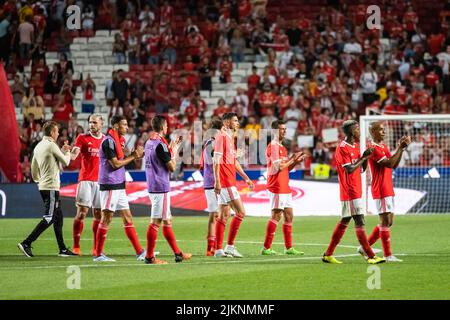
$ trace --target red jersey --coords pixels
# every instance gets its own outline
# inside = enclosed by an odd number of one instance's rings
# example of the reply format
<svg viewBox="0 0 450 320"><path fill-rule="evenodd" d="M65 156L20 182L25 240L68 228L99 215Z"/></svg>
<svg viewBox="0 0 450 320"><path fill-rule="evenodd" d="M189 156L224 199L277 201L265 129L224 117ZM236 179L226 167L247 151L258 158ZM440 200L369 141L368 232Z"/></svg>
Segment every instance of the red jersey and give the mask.
<svg viewBox="0 0 450 320"><path fill-rule="evenodd" d="M221 132L217 136L215 140L214 147L214 153L222 156L219 166L219 171L220 183L222 188L226 188L236 186L236 150L234 145L233 138L226 133Z"/></svg>
<svg viewBox="0 0 450 320"><path fill-rule="evenodd" d="M99 154L104 135L102 134L100 138L96 138L88 132L89 133L78 135L75 142L74 147L79 148L81 157L81 169L79 173L78 181L98 181L99 167Z"/></svg>
<svg viewBox="0 0 450 320"><path fill-rule="evenodd" d="M275 172L273 164L277 162L281 162L282 160L287 159L287 150L283 145L276 141L272 141L268 146L266 152L266 156L268 169L267 180L267 190L273 193L280 194L290 194L291 190L289 186L289 169L285 168L284 170Z"/></svg>
<svg viewBox="0 0 450 320"><path fill-rule="evenodd" d="M360 167L350 174L345 171L344 167L348 165L353 164L361 157L358 143L351 145L345 141L342 141L336 149L335 156L336 165L338 173L340 190L340 201L346 201L358 199L362 197L362 192L361 169Z"/></svg>
<svg viewBox="0 0 450 320"><path fill-rule="evenodd" d="M372 142L370 146L374 148L374 151L368 160L372 175L372 183L371 187L372 195L373 199L379 199L395 195L393 186L392 173L392 169L384 166L380 165L380 162L391 157L391 154L388 148L384 143L378 144Z"/></svg>

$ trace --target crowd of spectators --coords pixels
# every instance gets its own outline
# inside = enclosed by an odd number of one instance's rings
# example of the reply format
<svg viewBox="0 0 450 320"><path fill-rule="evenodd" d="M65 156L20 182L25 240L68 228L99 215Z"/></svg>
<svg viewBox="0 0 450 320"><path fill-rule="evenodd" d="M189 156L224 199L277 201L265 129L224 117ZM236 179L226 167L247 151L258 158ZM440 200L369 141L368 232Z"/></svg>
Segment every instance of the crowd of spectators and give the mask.
<svg viewBox="0 0 450 320"><path fill-rule="evenodd" d="M74 80L74 66L70 56L71 33L65 30L66 8L75 3L82 8L82 32L76 35L92 36L96 29L119 29L111 49L116 64L130 64L130 72L116 70L106 85L105 96L110 116L124 114L130 122L126 145L129 150L145 143L150 127L150 119L155 113L167 115L170 133L181 128L193 131L194 120L206 122L210 116L219 116L232 110L240 116L241 128L252 131L246 134L248 143L267 143L259 140L259 130L269 128L272 121L279 117L286 121L288 130L287 143L290 151L303 150L311 155L304 168L311 169L311 163L333 166L333 153L336 143L329 135L329 129L338 128L346 119L355 119L369 111L378 114L449 114L450 92L450 22L450 0L440 8L441 19L432 30L423 31L415 5L418 1L380 1L382 30L366 28L367 5L351 5L352 1L342 1L334 6L326 6L324 0L314 16L301 9L287 17L272 14L270 9L281 9L283 1L253 0L169 0L25 1L0 1L0 34L1 56L11 80L11 89L16 107L22 109L24 120L20 128L24 173L29 172L29 161L32 149L42 136L41 125L45 118L45 106L52 106L53 118L62 124L59 142L66 140L72 141L87 128L79 126L73 102L78 86L83 91L82 112L95 112L94 94L97 86L88 73ZM412 163L449 165L448 137L437 137L430 127L414 127L409 133L414 136L415 145L407 160ZM248 88L238 88L230 104L220 98L211 115L199 92L213 90L213 77L218 76L220 84L231 84L233 71L247 56L255 58L252 73L244 78ZM59 62L47 67L45 60L48 39L56 30L57 38L52 44L59 53ZM23 67L31 63L33 76L29 79L23 77ZM80 163L72 162L69 169L77 169ZM128 168L140 168L142 163L135 163ZM337 136L342 139L342 132L338 131Z"/></svg>

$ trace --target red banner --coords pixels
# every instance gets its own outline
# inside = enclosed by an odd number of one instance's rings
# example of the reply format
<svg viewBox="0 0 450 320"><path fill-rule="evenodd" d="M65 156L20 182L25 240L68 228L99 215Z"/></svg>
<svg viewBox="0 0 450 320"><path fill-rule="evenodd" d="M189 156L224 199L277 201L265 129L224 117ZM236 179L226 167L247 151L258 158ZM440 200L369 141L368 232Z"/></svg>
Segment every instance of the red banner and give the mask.
<svg viewBox="0 0 450 320"><path fill-rule="evenodd" d="M2 146L2 154L0 158L0 169L9 182L21 182L22 177L20 167L20 147L17 124L13 100L7 79L3 64L0 62L0 113L2 122L0 126L0 146Z"/></svg>

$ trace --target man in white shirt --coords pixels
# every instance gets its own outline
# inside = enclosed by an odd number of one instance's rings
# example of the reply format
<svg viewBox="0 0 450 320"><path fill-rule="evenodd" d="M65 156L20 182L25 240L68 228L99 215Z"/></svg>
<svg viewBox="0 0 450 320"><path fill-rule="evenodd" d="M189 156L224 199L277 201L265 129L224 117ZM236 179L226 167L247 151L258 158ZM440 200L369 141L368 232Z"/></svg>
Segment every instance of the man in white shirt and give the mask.
<svg viewBox="0 0 450 320"><path fill-rule="evenodd" d="M18 244L18 248L29 258L34 257L31 249L31 245L49 226L53 224L56 238L59 248L59 257L77 256L65 246L62 229L63 225L63 216L60 205L59 193L60 187L60 164L66 166L70 163L71 157L70 150L71 148L66 141L61 151L56 143L59 133L59 124L53 121L48 121L43 125L44 136L41 142L38 143L35 148L31 166L32 178L38 185L39 190L44 203L45 211L43 218L25 240Z"/></svg>

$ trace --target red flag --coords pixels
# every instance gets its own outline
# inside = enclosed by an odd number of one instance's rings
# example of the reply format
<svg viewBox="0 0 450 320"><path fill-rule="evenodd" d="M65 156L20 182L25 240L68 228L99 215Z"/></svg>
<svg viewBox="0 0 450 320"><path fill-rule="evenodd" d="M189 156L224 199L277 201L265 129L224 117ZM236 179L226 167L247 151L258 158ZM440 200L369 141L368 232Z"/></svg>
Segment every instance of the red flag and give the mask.
<svg viewBox="0 0 450 320"><path fill-rule="evenodd" d="M2 122L0 126L0 145L2 148L2 154L0 158L0 170L9 182L21 182L22 176L20 166L20 145L16 117L12 95L8 83L3 64L0 62L0 113Z"/></svg>

